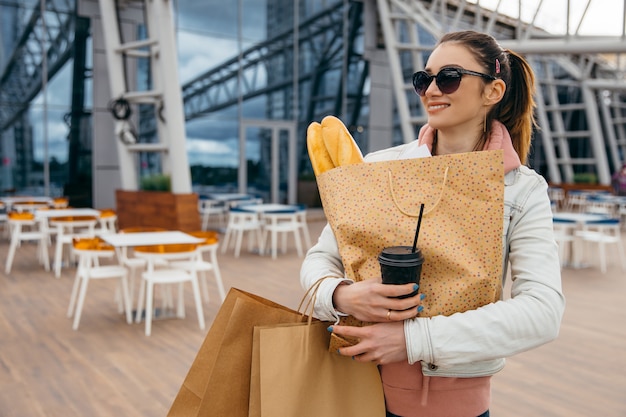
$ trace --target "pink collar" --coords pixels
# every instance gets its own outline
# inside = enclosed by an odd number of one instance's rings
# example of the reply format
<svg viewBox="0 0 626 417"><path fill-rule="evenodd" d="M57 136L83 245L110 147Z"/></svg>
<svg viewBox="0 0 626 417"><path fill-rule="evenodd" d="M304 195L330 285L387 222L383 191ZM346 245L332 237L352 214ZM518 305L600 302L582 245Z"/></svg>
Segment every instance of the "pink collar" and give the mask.
<svg viewBox="0 0 626 417"><path fill-rule="evenodd" d="M504 150L504 170L505 174L521 166L521 163L518 155L513 147L511 138L509 132L501 122L494 120L489 138L483 149L484 150ZM436 130L427 124L420 129L418 137L418 145L426 144L432 153L432 145L435 135Z"/></svg>

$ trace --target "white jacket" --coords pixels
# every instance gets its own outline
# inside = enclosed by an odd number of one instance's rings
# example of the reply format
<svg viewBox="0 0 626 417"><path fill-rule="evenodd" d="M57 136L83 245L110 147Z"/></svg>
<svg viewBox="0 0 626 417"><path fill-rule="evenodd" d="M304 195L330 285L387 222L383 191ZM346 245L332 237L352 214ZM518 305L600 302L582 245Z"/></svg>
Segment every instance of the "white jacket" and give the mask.
<svg viewBox="0 0 626 417"><path fill-rule="evenodd" d="M547 182L529 167L522 166L505 174L503 257L503 287L507 278L509 261L512 281L510 299L499 301L471 311L444 316L406 320L404 327L409 364L421 361L424 376L473 377L492 375L504 367L504 358L548 342L557 337L565 305L561 284L560 264L553 234L552 214L547 193ZM321 277L332 277L321 282L316 298L315 315L322 320L337 321L340 313L333 308L332 295L337 285L346 281L337 243L330 226L326 225L316 245L309 250L301 268L301 283L306 290ZM366 161L396 160L410 144L387 149L368 155Z"/></svg>

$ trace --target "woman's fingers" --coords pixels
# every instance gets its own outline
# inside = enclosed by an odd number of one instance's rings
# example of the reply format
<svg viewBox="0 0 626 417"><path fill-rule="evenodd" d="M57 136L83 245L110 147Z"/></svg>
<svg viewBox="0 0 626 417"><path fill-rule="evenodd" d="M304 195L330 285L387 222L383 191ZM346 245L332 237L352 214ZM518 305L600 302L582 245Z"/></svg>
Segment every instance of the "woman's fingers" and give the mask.
<svg viewBox="0 0 626 417"><path fill-rule="evenodd" d="M423 298L418 292L418 284L386 285L377 280L372 279L358 282L348 285L341 285L337 287L333 296L333 301L337 310L353 316L359 320L373 322L396 321L403 320L415 317L421 309L420 305ZM393 318L388 317L389 310L401 312L398 314L392 314ZM399 298L403 296L407 298Z"/></svg>
<svg viewBox="0 0 626 417"><path fill-rule="evenodd" d="M362 361L372 361L378 363L388 363L406 360L406 346L402 321L361 327L345 326L332 326L328 328L337 335L355 338L360 341L356 345L339 349L338 354L351 357L355 360Z"/></svg>

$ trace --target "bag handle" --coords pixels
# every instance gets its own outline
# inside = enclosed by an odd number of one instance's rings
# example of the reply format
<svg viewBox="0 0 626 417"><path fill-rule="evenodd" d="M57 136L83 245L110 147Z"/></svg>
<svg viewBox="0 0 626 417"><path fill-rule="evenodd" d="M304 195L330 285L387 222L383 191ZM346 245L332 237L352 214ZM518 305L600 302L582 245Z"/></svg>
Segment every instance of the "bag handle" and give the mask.
<svg viewBox="0 0 626 417"><path fill-rule="evenodd" d="M418 217L420 212L414 213L409 212L403 209L399 204L394 191L393 178L391 170L388 171L389 186L391 193L392 199L397 209L404 215L411 217ZM433 206L424 211L423 216L429 213L438 205L442 198L446 185L447 181L447 177L450 166L446 167L440 193L438 197Z"/></svg>
<svg viewBox="0 0 626 417"><path fill-rule="evenodd" d="M306 292L302 298L297 309L297 311L301 312L303 317L306 316L308 317L307 323L309 326L312 322L313 313L318 290L323 280L332 277L328 276L323 277L318 279ZM302 312L301 309L304 305L304 309Z"/></svg>

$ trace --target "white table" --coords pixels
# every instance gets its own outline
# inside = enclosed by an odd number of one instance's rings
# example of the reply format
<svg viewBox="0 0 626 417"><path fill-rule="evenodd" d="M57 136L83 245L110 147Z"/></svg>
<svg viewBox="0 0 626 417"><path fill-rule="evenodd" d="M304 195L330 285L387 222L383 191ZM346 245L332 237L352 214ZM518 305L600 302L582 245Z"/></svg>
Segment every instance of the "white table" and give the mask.
<svg viewBox="0 0 626 417"><path fill-rule="evenodd" d="M38 210L35 211L35 217L39 219L51 219L57 217L66 217L89 216L99 218L101 213L100 211L95 209L89 208L74 208L72 209L60 209Z"/></svg>
<svg viewBox="0 0 626 417"><path fill-rule="evenodd" d="M254 197L248 194L238 193L210 193L206 195L211 199L222 202L229 202L233 201L244 200L253 198Z"/></svg>
<svg viewBox="0 0 626 417"><path fill-rule="evenodd" d="M248 205L244 204L238 206L238 209L245 211L260 213L280 212L285 213L291 213L295 212L299 210L299 206L295 205L291 205L271 203L266 203L264 204L252 204Z"/></svg>
<svg viewBox="0 0 626 417"><path fill-rule="evenodd" d="M7 212L14 210L21 211L26 210L30 211L34 210L39 206L50 206L54 200L48 197L38 196L19 196L17 197L3 197L0 201L5 204Z"/></svg>
<svg viewBox="0 0 626 417"><path fill-rule="evenodd" d="M107 243L117 248L125 247L144 246L150 246L172 244L198 244L203 242L204 240L180 231L161 231L157 232L123 233L104 234L100 236Z"/></svg>
<svg viewBox="0 0 626 417"><path fill-rule="evenodd" d="M1 201L6 204L22 203L27 202L31 202L48 203L52 201L51 197L39 196L15 196L13 197L4 197L0 198L0 202Z"/></svg>

